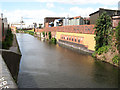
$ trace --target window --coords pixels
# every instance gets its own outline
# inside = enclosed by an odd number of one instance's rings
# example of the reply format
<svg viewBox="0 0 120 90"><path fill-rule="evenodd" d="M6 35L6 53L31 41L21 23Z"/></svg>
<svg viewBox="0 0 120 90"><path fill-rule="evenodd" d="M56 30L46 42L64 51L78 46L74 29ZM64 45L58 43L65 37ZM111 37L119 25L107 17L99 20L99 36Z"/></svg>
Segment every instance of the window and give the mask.
<svg viewBox="0 0 120 90"><path fill-rule="evenodd" d="M67 39L68 41L68 36Z"/></svg>
<svg viewBox="0 0 120 90"><path fill-rule="evenodd" d="M72 40L73 42L73 37Z"/></svg>
<svg viewBox="0 0 120 90"><path fill-rule="evenodd" d="M71 40L70 36L69 39L70 40Z"/></svg>
<svg viewBox="0 0 120 90"><path fill-rule="evenodd" d="M78 41L80 44L80 39Z"/></svg>
<svg viewBox="0 0 120 90"><path fill-rule="evenodd" d="M75 41L76 43L76 38Z"/></svg>

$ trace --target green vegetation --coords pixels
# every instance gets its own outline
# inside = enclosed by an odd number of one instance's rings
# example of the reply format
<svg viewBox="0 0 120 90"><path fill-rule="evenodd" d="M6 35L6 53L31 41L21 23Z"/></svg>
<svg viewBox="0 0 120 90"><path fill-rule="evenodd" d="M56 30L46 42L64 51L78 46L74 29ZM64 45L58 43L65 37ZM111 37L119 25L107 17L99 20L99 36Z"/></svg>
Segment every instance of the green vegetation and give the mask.
<svg viewBox="0 0 120 90"><path fill-rule="evenodd" d="M46 31L46 35L47 37L47 33Z"/></svg>
<svg viewBox="0 0 120 90"><path fill-rule="evenodd" d="M16 29L16 33L19 33L18 29L17 31Z"/></svg>
<svg viewBox="0 0 120 90"><path fill-rule="evenodd" d="M119 59L118 55L115 55L112 60L114 64L118 64L120 60L120 57Z"/></svg>
<svg viewBox="0 0 120 90"><path fill-rule="evenodd" d="M33 31L29 31L27 30L23 32L26 33L27 33L34 36L34 32Z"/></svg>
<svg viewBox="0 0 120 90"><path fill-rule="evenodd" d="M51 39L51 32L49 32L48 35L49 35L49 39Z"/></svg>
<svg viewBox="0 0 120 90"><path fill-rule="evenodd" d="M120 21L118 25L116 28L116 36L115 34L116 38L117 42L116 41L117 47L117 48L120 54Z"/></svg>
<svg viewBox="0 0 120 90"><path fill-rule="evenodd" d="M56 40L57 41L55 37L54 37L51 39L52 43L56 44Z"/></svg>
<svg viewBox="0 0 120 90"><path fill-rule="evenodd" d="M30 30L26 30L28 31L30 31L34 32L34 29Z"/></svg>
<svg viewBox="0 0 120 90"><path fill-rule="evenodd" d="M42 32L43 36L44 38L45 36L45 32Z"/></svg>
<svg viewBox="0 0 120 90"><path fill-rule="evenodd" d="M104 52L107 53L110 48L110 46L104 46L102 47L97 50L97 54L100 55Z"/></svg>
<svg viewBox="0 0 120 90"><path fill-rule="evenodd" d="M94 57L97 55L95 54L101 55L104 51L106 54L111 47L111 44L112 40L113 30L111 29L112 25L110 16L106 14L108 13L105 12L97 19L95 29L96 29L95 32L96 36L95 37L96 42L95 51L92 55Z"/></svg>
<svg viewBox="0 0 120 90"><path fill-rule="evenodd" d="M95 32L96 36L95 37L96 43L95 50L97 51L100 47L105 46L109 44L110 36L112 35L110 35L112 31L111 32L111 27L112 25L110 16L106 14L108 13L105 12L97 19L95 29L96 29Z"/></svg>
<svg viewBox="0 0 120 90"><path fill-rule="evenodd" d="M6 38L5 39L2 43L2 49L9 49L10 46L11 48L13 40L13 35L11 31L11 29L10 29L8 30L7 31Z"/></svg>

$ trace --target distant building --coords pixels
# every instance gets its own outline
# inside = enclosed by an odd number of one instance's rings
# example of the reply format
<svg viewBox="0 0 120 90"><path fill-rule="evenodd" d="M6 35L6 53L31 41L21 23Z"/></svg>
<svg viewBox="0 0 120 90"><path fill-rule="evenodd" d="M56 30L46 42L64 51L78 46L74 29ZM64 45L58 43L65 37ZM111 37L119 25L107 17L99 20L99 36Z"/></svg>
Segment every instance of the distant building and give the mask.
<svg viewBox="0 0 120 90"><path fill-rule="evenodd" d="M89 25L90 24L89 21L90 23L89 18L84 18L80 16L75 16L77 17L67 18L63 19L63 26L72 25L85 25L85 24Z"/></svg>
<svg viewBox="0 0 120 90"><path fill-rule="evenodd" d="M118 3L118 10L120 10L120 0Z"/></svg>
<svg viewBox="0 0 120 90"><path fill-rule="evenodd" d="M96 22L96 21L100 15L104 12L106 12L110 17L118 15L120 15L120 10L113 10L101 8L99 8L99 10L89 15L90 17L90 24L95 24Z"/></svg>
<svg viewBox="0 0 120 90"><path fill-rule="evenodd" d="M55 19L64 19L66 17L45 17L44 20L44 27L49 27L49 23L52 24L50 23L54 23ZM53 24L53 26L54 26L54 25Z"/></svg>

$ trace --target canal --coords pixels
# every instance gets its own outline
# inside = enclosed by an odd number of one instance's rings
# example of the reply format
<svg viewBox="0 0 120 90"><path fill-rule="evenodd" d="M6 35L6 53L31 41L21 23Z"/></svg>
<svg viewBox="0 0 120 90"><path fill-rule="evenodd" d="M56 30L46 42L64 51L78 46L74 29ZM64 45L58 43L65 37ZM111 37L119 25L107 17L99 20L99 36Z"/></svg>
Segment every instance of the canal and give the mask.
<svg viewBox="0 0 120 90"><path fill-rule="evenodd" d="M20 64L20 69L18 79L18 87L21 88L117 88L118 86L118 68L115 67L107 63L102 62L97 60L94 60L90 55L76 52L66 48L60 47L62 46L50 44L46 42L44 42L28 34L25 34L19 33L17 34L16 34L18 42L22 55L21 61Z"/></svg>

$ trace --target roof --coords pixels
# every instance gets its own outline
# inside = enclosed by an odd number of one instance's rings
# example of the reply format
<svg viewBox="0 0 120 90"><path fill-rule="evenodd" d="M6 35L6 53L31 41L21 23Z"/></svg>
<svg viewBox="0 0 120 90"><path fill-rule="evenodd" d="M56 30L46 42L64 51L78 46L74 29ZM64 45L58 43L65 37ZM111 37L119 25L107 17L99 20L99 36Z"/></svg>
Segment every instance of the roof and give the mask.
<svg viewBox="0 0 120 90"><path fill-rule="evenodd" d="M90 14L89 16L93 15L94 14L99 13L100 10L111 11L120 11L120 10L115 10L109 9L99 8L99 10L95 12Z"/></svg>
<svg viewBox="0 0 120 90"><path fill-rule="evenodd" d="M54 19L59 18L66 18L64 17L46 17L43 19L47 19L52 18Z"/></svg>

